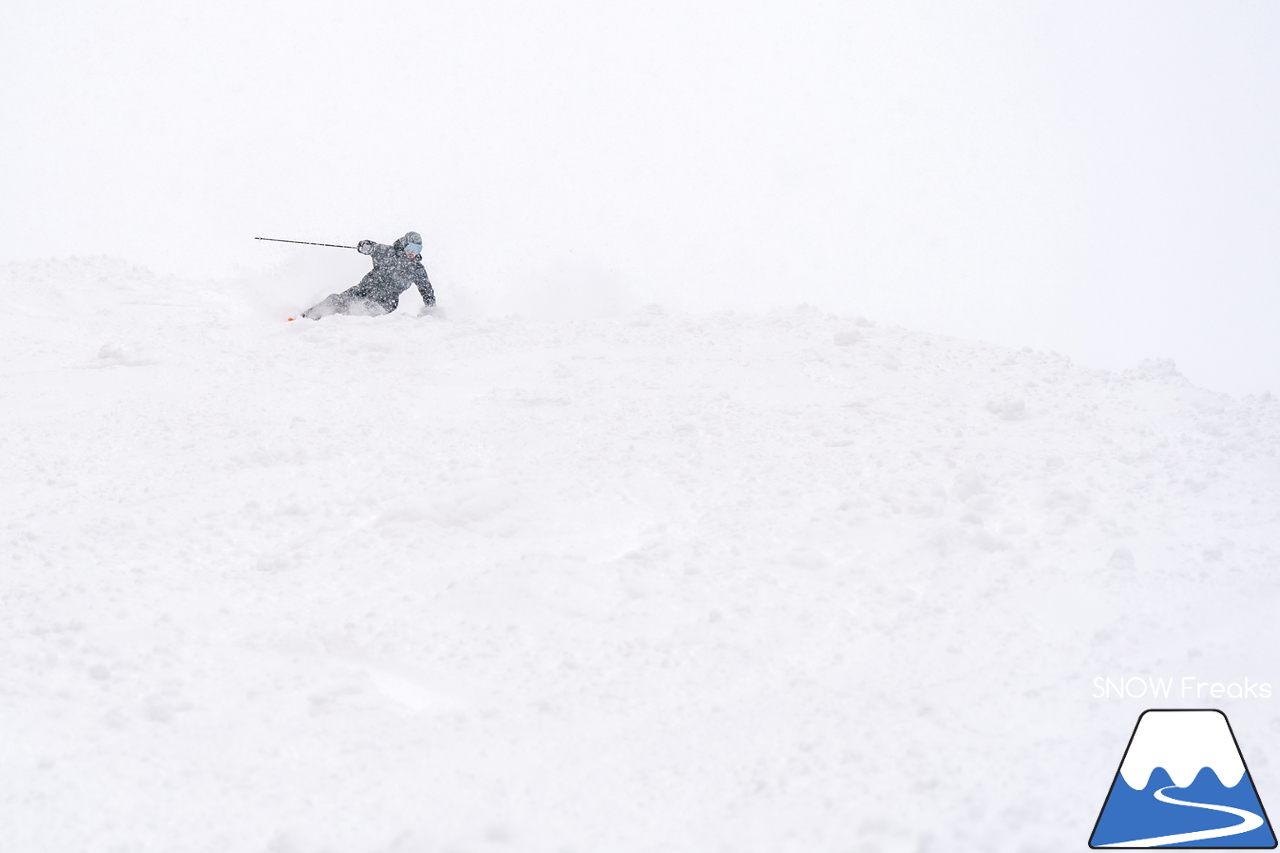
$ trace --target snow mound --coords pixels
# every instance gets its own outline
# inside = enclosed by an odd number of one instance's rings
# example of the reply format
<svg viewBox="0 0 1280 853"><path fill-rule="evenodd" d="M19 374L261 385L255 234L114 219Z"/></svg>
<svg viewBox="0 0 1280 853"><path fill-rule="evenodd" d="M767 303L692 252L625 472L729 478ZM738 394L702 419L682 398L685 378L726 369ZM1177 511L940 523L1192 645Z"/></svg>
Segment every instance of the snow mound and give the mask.
<svg viewBox="0 0 1280 853"><path fill-rule="evenodd" d="M1092 700L1093 677L1127 672L1265 673L1280 519L1280 405L1198 390L1162 366L1121 374L1078 368L1062 357L886 328L805 308L760 314L691 315L657 309L598 319L347 317L288 324L215 283L176 282L109 259L74 259L3 269L0 453L0 607L0 822L13 849L616 850L1062 849L1082 842L1114 765L1116 745L1139 709ZM1241 708L1236 730L1266 724Z"/></svg>

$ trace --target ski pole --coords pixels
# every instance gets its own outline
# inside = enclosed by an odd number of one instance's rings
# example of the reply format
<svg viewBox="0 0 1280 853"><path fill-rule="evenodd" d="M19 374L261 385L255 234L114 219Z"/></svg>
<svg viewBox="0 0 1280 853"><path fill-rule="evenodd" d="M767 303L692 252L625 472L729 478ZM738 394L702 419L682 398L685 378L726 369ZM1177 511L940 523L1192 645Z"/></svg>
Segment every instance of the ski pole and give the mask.
<svg viewBox="0 0 1280 853"><path fill-rule="evenodd" d="M357 247L343 245L322 243L303 241L287 240L275 238L254 237L255 240L291 243L298 244L322 246L349 249L354 249Z"/></svg>

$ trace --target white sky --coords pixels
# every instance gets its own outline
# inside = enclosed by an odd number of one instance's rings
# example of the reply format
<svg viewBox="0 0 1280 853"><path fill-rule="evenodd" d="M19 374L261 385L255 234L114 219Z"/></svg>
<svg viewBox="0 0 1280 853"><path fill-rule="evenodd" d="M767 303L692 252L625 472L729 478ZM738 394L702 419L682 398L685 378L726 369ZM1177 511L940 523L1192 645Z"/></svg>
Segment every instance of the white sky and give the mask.
<svg viewBox="0 0 1280 853"><path fill-rule="evenodd" d="M861 3L694 0L499 2L73 2L8 0L0 42L0 261L103 252L181 276L222 277L280 262L288 251L252 241L256 235L338 242L423 232L428 268L444 302L452 290L503 314L561 302L569 310L662 302L679 307L757 309L802 302L910 327L1064 352L1082 363L1119 369L1148 356L1170 356L1197 383L1237 393L1280 391L1280 165L1280 5L1270 2ZM326 251L335 277L354 283L365 259L335 250Z"/></svg>

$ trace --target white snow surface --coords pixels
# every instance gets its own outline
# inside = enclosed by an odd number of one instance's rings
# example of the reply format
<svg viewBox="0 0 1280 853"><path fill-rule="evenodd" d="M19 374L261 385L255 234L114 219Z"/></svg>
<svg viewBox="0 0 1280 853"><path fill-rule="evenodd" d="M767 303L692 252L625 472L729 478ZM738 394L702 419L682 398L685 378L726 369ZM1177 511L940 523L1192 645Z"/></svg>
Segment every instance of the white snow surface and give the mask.
<svg viewBox="0 0 1280 853"><path fill-rule="evenodd" d="M1217 711L1155 711L1144 713L1137 727L1120 769L1125 781L1132 789L1144 790L1155 767L1164 767L1175 786L1183 788L1191 785L1200 771L1207 767L1213 770L1222 784L1233 788L1245 774L1245 767L1224 715Z"/></svg>
<svg viewBox="0 0 1280 853"><path fill-rule="evenodd" d="M1147 673L1272 680L1280 514L1280 406L1268 398L1236 399L1191 385L1166 361L1119 373L1082 369L1063 356L922 334L802 307L762 314L681 314L657 308L598 318L387 315L290 322L240 285L175 281L102 257L0 267L0 818L5 850L419 853L423 851L1027 851L1083 848L1142 704L1091 699L1095 676ZM1264 736L1279 724L1272 702L1217 700L1229 712L1263 798L1280 787Z"/></svg>

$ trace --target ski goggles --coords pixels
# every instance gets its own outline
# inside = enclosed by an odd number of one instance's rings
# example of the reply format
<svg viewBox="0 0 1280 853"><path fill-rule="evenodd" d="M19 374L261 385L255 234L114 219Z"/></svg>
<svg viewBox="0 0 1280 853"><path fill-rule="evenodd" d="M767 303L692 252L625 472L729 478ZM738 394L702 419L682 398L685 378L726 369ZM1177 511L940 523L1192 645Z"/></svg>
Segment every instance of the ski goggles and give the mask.
<svg viewBox="0 0 1280 853"><path fill-rule="evenodd" d="M405 251L412 254L420 254L422 249L422 244L418 243L410 243L405 246Z"/></svg>

